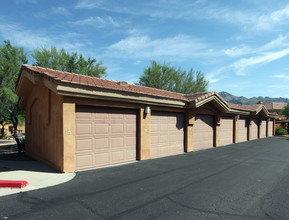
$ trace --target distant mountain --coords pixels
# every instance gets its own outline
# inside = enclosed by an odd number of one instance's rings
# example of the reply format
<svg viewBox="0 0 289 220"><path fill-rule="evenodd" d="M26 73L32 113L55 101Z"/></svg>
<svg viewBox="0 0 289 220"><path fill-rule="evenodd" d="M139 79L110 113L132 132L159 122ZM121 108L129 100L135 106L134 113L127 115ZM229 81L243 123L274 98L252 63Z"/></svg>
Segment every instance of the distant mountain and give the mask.
<svg viewBox="0 0 289 220"><path fill-rule="evenodd" d="M272 102L283 102L288 103L289 101L289 99L280 97L280 98L262 97L261 96L257 97L247 98L243 96L235 96L227 92L226 92L223 91L218 93L224 100L230 103L237 104L246 105L250 105L255 104L260 101L264 103L265 104Z"/></svg>

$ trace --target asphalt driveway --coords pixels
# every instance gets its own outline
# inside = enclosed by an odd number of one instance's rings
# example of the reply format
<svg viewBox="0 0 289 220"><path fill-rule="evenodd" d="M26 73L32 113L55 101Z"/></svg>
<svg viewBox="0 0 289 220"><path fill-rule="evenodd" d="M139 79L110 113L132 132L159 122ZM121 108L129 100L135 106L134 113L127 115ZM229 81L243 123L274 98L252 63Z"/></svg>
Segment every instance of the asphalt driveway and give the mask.
<svg viewBox="0 0 289 220"><path fill-rule="evenodd" d="M26 192L0 198L0 219L147 219L258 219L289 219L289 138L272 137L263 139L247 142L169 157L138 162L121 166L78 172L74 179L66 183L57 186L39 190Z"/></svg>

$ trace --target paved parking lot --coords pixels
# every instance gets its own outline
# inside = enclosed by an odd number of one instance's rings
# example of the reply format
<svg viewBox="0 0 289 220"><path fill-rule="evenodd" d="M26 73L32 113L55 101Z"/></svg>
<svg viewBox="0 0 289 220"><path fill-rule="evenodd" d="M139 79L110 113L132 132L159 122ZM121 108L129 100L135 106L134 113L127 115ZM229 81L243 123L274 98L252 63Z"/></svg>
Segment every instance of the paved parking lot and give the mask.
<svg viewBox="0 0 289 220"><path fill-rule="evenodd" d="M78 172L73 180L60 185L39 190L19 193L11 196L0 197L0 219L147 219L289 219L289 138L273 137L247 142L169 157L132 163L120 166Z"/></svg>

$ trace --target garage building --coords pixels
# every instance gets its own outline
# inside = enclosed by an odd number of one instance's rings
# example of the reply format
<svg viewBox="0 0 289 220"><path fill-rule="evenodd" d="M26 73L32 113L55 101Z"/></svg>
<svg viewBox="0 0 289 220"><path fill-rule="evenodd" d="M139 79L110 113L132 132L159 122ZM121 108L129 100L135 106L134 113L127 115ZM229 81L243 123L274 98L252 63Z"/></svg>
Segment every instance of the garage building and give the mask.
<svg viewBox="0 0 289 220"><path fill-rule="evenodd" d="M26 120L26 150L27 154L39 160L43 161L62 172L73 172L79 170L154 158L178 154L197 150L201 150L224 145L271 136L273 136L275 115L267 111L264 105L240 106L228 103L221 98L216 92L209 92L190 94L183 94L129 84L123 81L119 82L27 65L22 65L16 87L16 92L19 96L19 106L25 110Z"/></svg>

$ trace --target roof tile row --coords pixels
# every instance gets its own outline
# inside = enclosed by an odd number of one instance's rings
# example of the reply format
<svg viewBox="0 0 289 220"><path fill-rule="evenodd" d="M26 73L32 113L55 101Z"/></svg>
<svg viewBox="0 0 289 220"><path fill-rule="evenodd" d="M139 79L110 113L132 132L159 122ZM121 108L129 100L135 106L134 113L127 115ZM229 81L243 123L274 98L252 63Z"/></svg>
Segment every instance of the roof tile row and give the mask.
<svg viewBox="0 0 289 220"><path fill-rule="evenodd" d="M66 72L44 68L35 66L26 65L22 65L20 73L24 70L34 75L40 75L45 78L57 84L74 84L98 88L128 92L139 94L143 94L152 96L156 96L165 98L172 99L197 103L211 96L216 96L224 102L229 108L241 110L252 111L257 111L260 105L239 105L228 103L216 92L205 92L189 94L183 94L174 92L136 85L130 84L124 81L118 82L110 80L93 77L82 75Z"/></svg>

